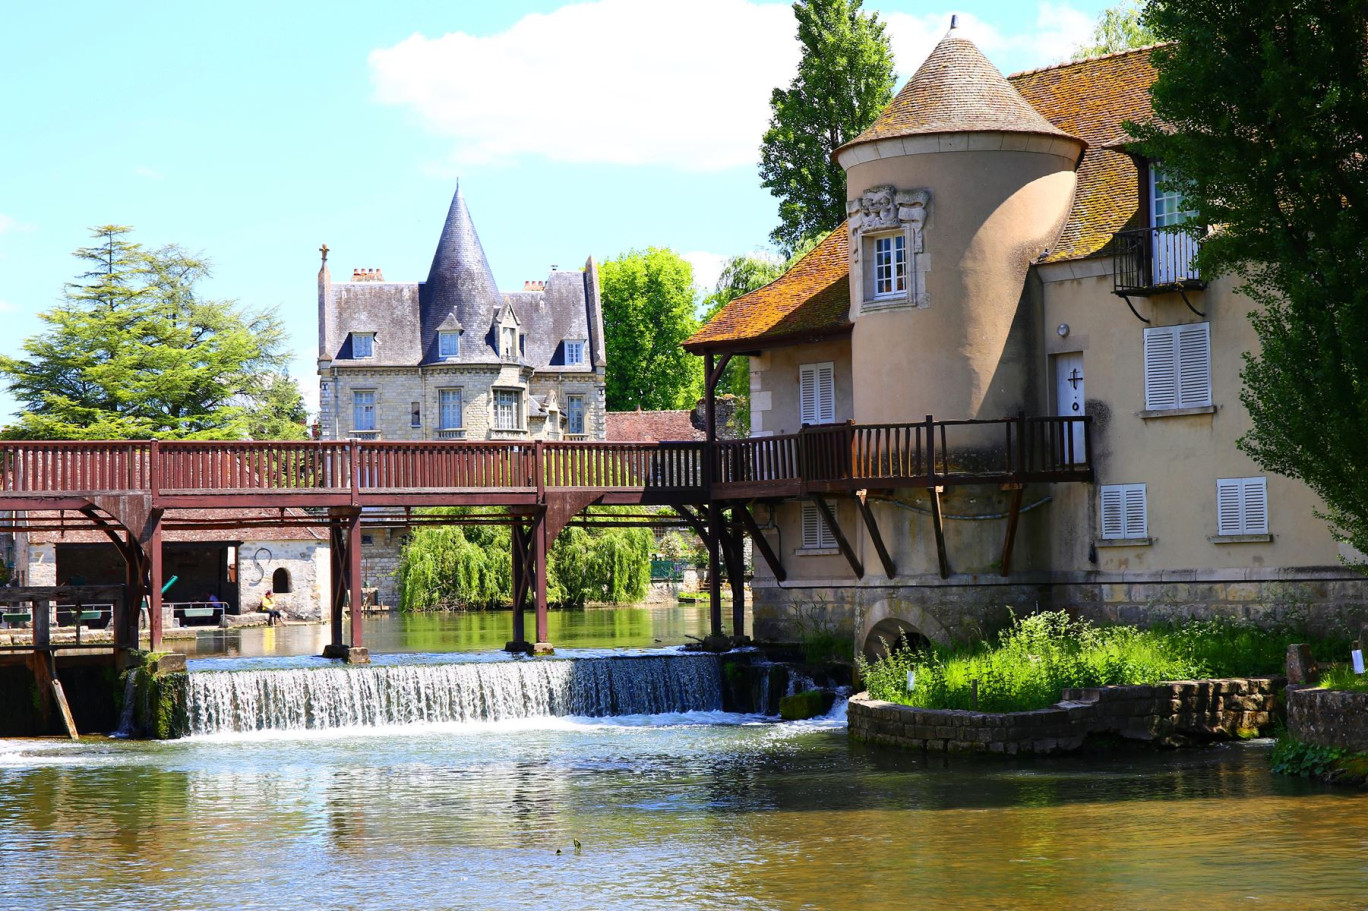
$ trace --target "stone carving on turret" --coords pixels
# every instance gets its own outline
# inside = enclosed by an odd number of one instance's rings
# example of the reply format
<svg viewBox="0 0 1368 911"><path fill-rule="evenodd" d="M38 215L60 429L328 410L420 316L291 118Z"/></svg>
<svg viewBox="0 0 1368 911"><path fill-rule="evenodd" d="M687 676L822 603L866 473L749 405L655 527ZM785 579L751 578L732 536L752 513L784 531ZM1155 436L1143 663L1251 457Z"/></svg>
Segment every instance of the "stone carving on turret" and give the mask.
<svg viewBox="0 0 1368 911"><path fill-rule="evenodd" d="M856 302L854 317L861 311L930 306L925 274L930 270L930 260L925 248L924 233L927 223L931 193L926 189L900 190L892 186L879 186L868 189L857 198L847 202L852 297ZM872 256L874 238L903 235L905 246L905 290L894 295L876 295L873 275L865 275L865 264Z"/></svg>

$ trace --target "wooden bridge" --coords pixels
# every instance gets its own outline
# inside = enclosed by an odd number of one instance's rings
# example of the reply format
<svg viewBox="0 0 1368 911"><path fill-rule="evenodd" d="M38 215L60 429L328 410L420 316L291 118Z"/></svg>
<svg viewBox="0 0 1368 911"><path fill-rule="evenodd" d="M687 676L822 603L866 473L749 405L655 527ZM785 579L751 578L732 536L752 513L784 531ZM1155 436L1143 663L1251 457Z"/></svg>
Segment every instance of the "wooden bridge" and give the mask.
<svg viewBox="0 0 1368 911"><path fill-rule="evenodd" d="M803 498L815 503L857 576L865 572L830 506L833 497L854 497L887 575L896 573L864 495L869 491L925 487L931 494L943 569L946 565L937 494L946 486L972 484L1006 485L1015 491L1002 563L1007 573L1023 484L1091 481L1087 418L1019 417L996 421L935 421L901 424L817 426L792 435L713 442L390 442L368 441L272 442L196 441L0 442L0 510L12 512L0 530L25 531L39 527L29 513L58 510L65 528L74 521L102 530L125 558L124 594L113 619L116 648L137 647L140 604L147 603L152 646L162 642L162 533L169 528L244 528L269 524L312 525L329 529L332 555L331 621L334 648L363 645L357 611L344 640L344 608L361 603L361 530L363 526L424 521L414 508L444 506L503 507L500 517L513 528L514 642L523 643L525 603L535 606L536 643L547 643L546 555L559 532L591 505L669 507L702 537L710 552L711 630L722 633L721 567L733 588L733 632L743 631L743 542L747 534L781 582L785 572L750 513L754 503ZM233 514L246 507L257 511L252 517Z"/></svg>

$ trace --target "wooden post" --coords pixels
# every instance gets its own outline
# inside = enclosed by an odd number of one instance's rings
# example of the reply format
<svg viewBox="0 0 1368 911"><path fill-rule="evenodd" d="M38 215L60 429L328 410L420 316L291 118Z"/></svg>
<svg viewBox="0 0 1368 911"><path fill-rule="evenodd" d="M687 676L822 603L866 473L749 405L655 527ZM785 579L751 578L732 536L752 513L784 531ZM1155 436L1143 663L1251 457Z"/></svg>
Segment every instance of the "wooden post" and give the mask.
<svg viewBox="0 0 1368 911"><path fill-rule="evenodd" d="M160 517L156 516L152 520L154 524L146 546L149 577L148 592L150 649L156 651L161 647L163 638L163 621L162 598L163 575L162 528Z"/></svg>
<svg viewBox="0 0 1368 911"><path fill-rule="evenodd" d="M512 559L512 607L513 611L512 636L509 646L522 647L526 641L525 630L524 605L526 594L525 570L526 566L525 552L527 544L521 519L516 519L511 527Z"/></svg>
<svg viewBox="0 0 1368 911"><path fill-rule="evenodd" d="M544 509L535 519L531 527L533 555L533 583L535 606L536 639L533 650L539 654L548 654L552 652L548 629L548 607L547 574L549 543L546 511Z"/></svg>
<svg viewBox="0 0 1368 911"><path fill-rule="evenodd" d="M708 539L709 604L710 634L716 636L722 636L721 579L721 568L720 551L722 531L721 510L715 500L708 503L708 525L710 533Z"/></svg>
<svg viewBox="0 0 1368 911"><path fill-rule="evenodd" d="M40 654L51 645L50 630L50 619L49 600L32 600L30 609L32 620L32 641L35 652Z"/></svg>
<svg viewBox="0 0 1368 911"><path fill-rule="evenodd" d="M350 625L351 639L350 644L353 649L363 646L362 625L363 605L362 574L361 519L359 510L348 518L347 535L347 583L351 616Z"/></svg>
<svg viewBox="0 0 1368 911"><path fill-rule="evenodd" d="M948 578L950 571L944 536L943 521L940 498L943 488L936 486L929 487L930 500L938 558L939 572L941 578Z"/></svg>
<svg viewBox="0 0 1368 911"><path fill-rule="evenodd" d="M331 572L330 579L330 596L331 646L341 649L344 645L343 624L343 611L346 592L346 571L347 566L346 551L346 537L335 521L330 527Z"/></svg>
<svg viewBox="0 0 1368 911"><path fill-rule="evenodd" d="M1024 484L1015 484L1012 491L1008 516L1006 534L1001 560L1001 575L1005 577L1010 575L1012 556L1024 492Z"/></svg>
<svg viewBox="0 0 1368 911"><path fill-rule="evenodd" d="M745 636L744 535L744 529L737 523L732 529L727 539L733 554L729 573L733 598L732 607L732 636L739 639Z"/></svg>

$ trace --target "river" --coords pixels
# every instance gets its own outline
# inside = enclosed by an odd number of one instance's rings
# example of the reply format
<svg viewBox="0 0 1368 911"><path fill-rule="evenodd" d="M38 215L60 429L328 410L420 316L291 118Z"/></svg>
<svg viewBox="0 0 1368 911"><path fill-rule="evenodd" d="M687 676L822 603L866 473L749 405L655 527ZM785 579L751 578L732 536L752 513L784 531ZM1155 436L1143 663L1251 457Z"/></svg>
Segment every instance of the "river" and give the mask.
<svg viewBox="0 0 1368 911"><path fill-rule="evenodd" d="M1183 908L1362 908L1368 905L1368 797L1269 775L1263 741L1186 751L1012 760L902 753L848 744L841 716L790 724L712 711L626 717L533 717L497 721L215 734L162 743L109 740L0 740L0 909L634 909ZM259 668L305 666L297 659L267 657L244 663ZM643 632L630 615L624 621L652 645L672 619ZM381 667L454 660L430 656L382 661ZM231 665L212 658L192 661L198 675ZM507 668L511 662L477 654L467 659ZM417 635L444 635L438 619ZM646 661L681 660L657 649Z"/></svg>

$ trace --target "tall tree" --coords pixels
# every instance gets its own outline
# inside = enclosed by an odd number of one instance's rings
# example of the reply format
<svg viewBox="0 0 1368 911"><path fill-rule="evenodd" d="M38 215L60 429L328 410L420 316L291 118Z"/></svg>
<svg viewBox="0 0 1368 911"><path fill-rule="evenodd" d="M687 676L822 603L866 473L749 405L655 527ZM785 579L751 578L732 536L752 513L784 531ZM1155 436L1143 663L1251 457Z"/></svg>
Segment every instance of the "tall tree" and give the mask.
<svg viewBox="0 0 1368 911"><path fill-rule="evenodd" d="M1073 57L1078 59L1123 51L1156 43L1158 39L1154 31L1145 23L1140 0L1126 0L1118 4L1103 10L1098 19L1090 43L1080 45Z"/></svg>
<svg viewBox="0 0 1368 911"><path fill-rule="evenodd" d="M778 278L788 268L784 262L763 255L749 254L730 258L722 270L713 292L704 300L705 322L714 316L733 300ZM750 411L749 406L750 374L748 357L734 357L728 365L718 383L717 390L720 394L729 394L735 397L736 408L731 417L733 435L748 436L750 429Z"/></svg>
<svg viewBox="0 0 1368 911"><path fill-rule="evenodd" d="M702 367L700 359L684 351L680 344L697 329L692 266L673 250L653 247L643 251L634 250L603 262L599 272L607 357L606 402L609 411L642 409L657 410L692 408L702 392Z"/></svg>
<svg viewBox="0 0 1368 911"><path fill-rule="evenodd" d="M1205 276L1239 275L1243 289L1259 306L1252 317L1261 350L1246 356L1242 397L1253 423L1240 445L1265 469L1303 480L1326 502L1328 519L1338 535L1368 554L1368 300L1362 265L1368 261L1368 161L1364 154L1368 120L1368 0L1185 0L1149 3L1144 19L1160 38L1177 42L1155 51L1154 122L1130 128L1190 200L1195 225L1217 226L1203 243L1198 261Z"/></svg>
<svg viewBox="0 0 1368 911"><path fill-rule="evenodd" d="M286 358L284 329L274 311L248 312L232 302L200 298L195 286L209 275L208 262L173 245L149 250L129 240L130 227L108 224L93 230L100 243L74 253L85 266L77 281L67 285L61 304L39 315L47 330L23 343L26 358L0 357L0 371L23 408L5 435L28 439L242 438L256 433L300 439L304 434L299 390L283 373Z"/></svg>
<svg viewBox="0 0 1368 911"><path fill-rule="evenodd" d="M776 88L771 95L772 118L762 140L760 172L763 186L779 199L780 223L770 236L786 253L793 251L804 238L829 231L845 218L845 174L831 159L832 152L870 126L894 95L894 59L884 24L875 13L862 13L862 0L799 0L793 5L802 51L797 73L787 90Z"/></svg>

